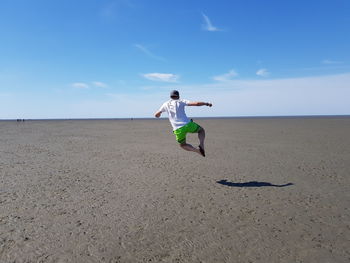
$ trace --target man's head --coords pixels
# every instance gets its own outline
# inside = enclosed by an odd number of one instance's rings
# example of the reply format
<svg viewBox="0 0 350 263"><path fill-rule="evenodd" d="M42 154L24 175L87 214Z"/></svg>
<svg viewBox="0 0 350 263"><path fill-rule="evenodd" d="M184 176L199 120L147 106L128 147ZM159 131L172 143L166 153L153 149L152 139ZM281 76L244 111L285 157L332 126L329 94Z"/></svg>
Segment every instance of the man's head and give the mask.
<svg viewBox="0 0 350 263"><path fill-rule="evenodd" d="M176 90L174 90L170 92L170 97L173 99L179 99L179 92Z"/></svg>

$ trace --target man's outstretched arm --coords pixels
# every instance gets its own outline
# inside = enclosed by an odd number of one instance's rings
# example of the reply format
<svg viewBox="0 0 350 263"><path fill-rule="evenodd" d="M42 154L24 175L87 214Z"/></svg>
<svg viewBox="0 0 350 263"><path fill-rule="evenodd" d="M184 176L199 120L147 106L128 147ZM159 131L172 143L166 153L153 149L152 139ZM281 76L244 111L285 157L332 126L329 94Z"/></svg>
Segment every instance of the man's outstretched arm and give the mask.
<svg viewBox="0 0 350 263"><path fill-rule="evenodd" d="M188 106L207 106L212 107L212 104L208 102L191 102L186 105Z"/></svg>
<svg viewBox="0 0 350 263"><path fill-rule="evenodd" d="M159 118L161 116L162 112L161 111L157 111L154 116L157 118Z"/></svg>

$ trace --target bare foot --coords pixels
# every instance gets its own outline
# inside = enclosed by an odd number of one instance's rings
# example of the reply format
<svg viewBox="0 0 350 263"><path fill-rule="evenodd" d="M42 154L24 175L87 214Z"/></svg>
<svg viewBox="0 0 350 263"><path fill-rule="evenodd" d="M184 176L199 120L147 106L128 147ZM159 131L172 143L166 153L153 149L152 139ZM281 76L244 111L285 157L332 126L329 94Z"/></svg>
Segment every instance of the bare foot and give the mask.
<svg viewBox="0 0 350 263"><path fill-rule="evenodd" d="M204 158L205 156L205 151L203 147L199 145L199 149L200 153Z"/></svg>

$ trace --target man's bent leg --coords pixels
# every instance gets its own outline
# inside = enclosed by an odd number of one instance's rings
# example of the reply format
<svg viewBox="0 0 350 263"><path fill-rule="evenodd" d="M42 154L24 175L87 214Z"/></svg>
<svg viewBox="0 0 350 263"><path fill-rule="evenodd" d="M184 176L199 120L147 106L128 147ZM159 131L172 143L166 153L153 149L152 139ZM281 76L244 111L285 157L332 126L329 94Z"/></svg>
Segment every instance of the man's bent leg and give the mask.
<svg viewBox="0 0 350 263"><path fill-rule="evenodd" d="M198 137L200 142L200 146L203 150L204 148L205 132L205 130L201 127L199 131L198 132Z"/></svg>
<svg viewBox="0 0 350 263"><path fill-rule="evenodd" d="M180 146L181 148L187 151L191 151L195 152L199 154L201 154L199 150L199 149L194 148L192 145L188 144L185 142L186 143L181 143Z"/></svg>

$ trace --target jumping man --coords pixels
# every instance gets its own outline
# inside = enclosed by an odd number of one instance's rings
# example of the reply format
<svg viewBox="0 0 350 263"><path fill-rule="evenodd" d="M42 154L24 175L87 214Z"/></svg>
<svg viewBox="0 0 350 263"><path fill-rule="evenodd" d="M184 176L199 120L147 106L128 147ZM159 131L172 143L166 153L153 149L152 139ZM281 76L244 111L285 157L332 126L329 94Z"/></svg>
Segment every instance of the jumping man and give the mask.
<svg viewBox="0 0 350 263"><path fill-rule="evenodd" d="M187 106L207 106L211 107L213 105L211 103L203 102L193 102L186 100L180 99L179 92L173 89L170 94L171 99L163 104L160 108L155 114L155 117L159 118L163 112L167 112L169 120L173 128L173 133L175 134L177 142L179 143L181 148L188 151L192 151L205 156L204 144L205 136L205 130L200 126L196 123L189 119L186 115L184 107ZM199 143L199 150L191 145L186 143L186 133L198 133Z"/></svg>

